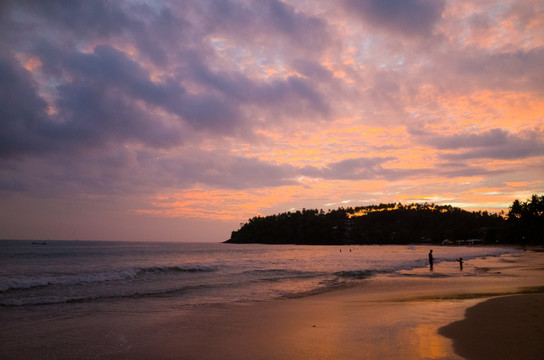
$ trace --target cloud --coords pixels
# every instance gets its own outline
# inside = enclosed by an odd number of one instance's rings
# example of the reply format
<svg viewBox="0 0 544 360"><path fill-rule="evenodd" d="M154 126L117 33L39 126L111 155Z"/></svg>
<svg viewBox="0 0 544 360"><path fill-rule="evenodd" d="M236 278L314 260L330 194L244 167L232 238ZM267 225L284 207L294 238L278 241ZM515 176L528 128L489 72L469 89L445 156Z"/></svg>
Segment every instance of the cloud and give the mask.
<svg viewBox="0 0 544 360"><path fill-rule="evenodd" d="M264 0L251 3L229 0L219 2L208 0L203 0L188 6L182 5L179 11L188 12L195 15L189 17L193 24L197 22L206 25L200 29L207 32L221 35L225 34L242 44L249 46L256 43L284 56L293 51L298 54L300 49L313 52L325 49L332 40L329 31L327 21L323 18L310 15L296 10L294 6L278 0Z"/></svg>
<svg viewBox="0 0 544 360"><path fill-rule="evenodd" d="M310 80L294 77L270 82L254 81L240 74L213 72L201 64L188 74L192 81L205 89L199 92L189 91L172 77L159 82L151 80L151 73L122 52L105 45L97 46L92 53L83 53L57 48L45 43L40 49L39 55L44 67L51 73L63 74L55 91L55 114L46 115L46 102L41 98L29 72L13 61L4 61L0 70L13 89L0 99L5 105L1 122L10 123L2 139L4 153L52 150L67 147L100 146L110 141L133 141L152 147L165 148L181 144L189 127L195 131L205 131L223 136L232 135L250 126L241 108L246 105L255 105L275 111L277 106L282 105L281 112L293 115L305 113L324 116L328 111L326 101L314 88ZM171 121L164 121L154 114L158 109L171 115ZM26 141L34 137L39 140ZM10 98L17 94L15 101ZM26 121L18 121L23 116Z"/></svg>
<svg viewBox="0 0 544 360"><path fill-rule="evenodd" d="M126 195L142 193L154 193L159 189L181 189L201 185L222 189L247 189L267 187L275 187L295 184L296 169L290 165L270 163L254 158L241 157L232 154L214 151L208 152L198 149L186 149L182 152L158 153L152 150L130 149L110 144L98 149L78 153L75 157L73 153L50 153L46 155L29 157L24 162L12 160L5 162L1 170L0 192L25 192L37 196L54 195L63 197L84 194Z"/></svg>
<svg viewBox="0 0 544 360"><path fill-rule="evenodd" d="M39 135L34 132L27 132L27 129L39 128L45 117L47 104L37 93L37 87L28 70L20 66L16 60L8 54L4 54L0 59L0 111L0 122L2 130L0 133L0 159L16 154L37 151L49 146Z"/></svg>
<svg viewBox="0 0 544 360"><path fill-rule="evenodd" d="M448 152L441 154L442 158L450 160L489 159L503 159L507 160L522 159L544 155L544 143L542 133L537 132L526 134L513 134L508 131L496 128L478 133L461 133L450 135L442 135L430 133L423 131L412 131L412 134L419 138L419 141L440 150L452 150L455 152Z"/></svg>
<svg viewBox="0 0 544 360"><path fill-rule="evenodd" d="M462 161L456 161L459 159L452 159L440 164L437 164L433 170L433 173L442 177L446 177L451 179L460 177L462 178L484 176L494 176L508 172L503 169L493 170L481 165L472 165Z"/></svg>
<svg viewBox="0 0 544 360"><path fill-rule="evenodd" d="M542 92L544 89L544 72L541 65L544 61L544 47L538 47L528 50L521 50L505 52L488 53L472 49L467 49L459 54L449 54L450 60L444 62L452 66L450 74L455 74L465 79L465 87L467 80L480 88L496 89L533 91Z"/></svg>
<svg viewBox="0 0 544 360"><path fill-rule="evenodd" d="M431 35L435 26L440 19L445 6L445 2L440 0L344 0L343 2L347 11L358 16L367 23L377 28L393 32L401 35L422 37Z"/></svg>
<svg viewBox="0 0 544 360"><path fill-rule="evenodd" d="M389 172L382 167L382 164L393 159L391 158L352 158L336 162L330 163L321 168L311 167L305 167L301 169L301 173L305 176L327 179L362 180L382 178Z"/></svg>
<svg viewBox="0 0 544 360"><path fill-rule="evenodd" d="M329 113L328 100L318 89L316 79L295 75L263 79L224 64L219 53L210 46L209 36L225 36L235 39L252 50L277 39L283 39L274 45L296 50L298 56L304 51L314 52L327 46L328 32L325 20L296 11L294 7L278 1L268 1L248 6L236 1L153 5L133 3L85 2L75 1L66 6L55 3L33 5L24 1L4 4L3 49L0 61L0 108L2 131L0 138L2 186L3 191L26 191L31 194L90 193L125 193L154 190L153 186L189 187L198 183L227 188L246 188L292 184L295 170L290 166L267 163L256 158L235 156L228 151L210 151L199 149L200 140L221 142L225 138L251 139L254 116L276 120L301 116L308 119L325 117ZM306 61L303 67L319 69L315 62ZM189 149L190 157L178 149ZM177 155L165 157L163 151ZM36 65L27 67L30 58Z"/></svg>
<svg viewBox="0 0 544 360"><path fill-rule="evenodd" d="M539 177L524 178L542 168L543 136L541 129L544 44L537 35L543 24L539 1L449 2L438 0L344 0L340 2L309 2L304 0L146 1L103 1L37 2L24 0L0 2L0 189L3 195L72 199L99 197L125 200L131 204L156 195L197 192L205 215L222 207L232 210L240 203L251 203L251 192L262 194L257 208L296 207L302 201L337 202L346 199L377 199L413 191L423 183L434 189L457 181L459 177L479 177L483 183L498 174L509 181L523 179L535 190L542 183ZM229 200L206 212L207 195L215 192ZM280 205L273 197L282 193Z"/></svg>
<svg viewBox="0 0 544 360"><path fill-rule="evenodd" d="M129 24L129 20L121 7L116 4L103 0L99 0L91 2L81 1L74 1L58 3L48 3L23 0L12 2L17 4L18 10L26 14L31 14L36 16L32 19L44 24L45 23L54 24L67 30L73 35L80 36L100 37L122 32L125 27Z"/></svg>
<svg viewBox="0 0 544 360"><path fill-rule="evenodd" d="M55 114L47 114L47 102L41 98L29 72L17 64L4 60L0 69L6 79L5 85L11 85L4 90L0 99L3 115L0 121L6 130L2 135L1 146L5 155L13 154L72 149L100 146L110 141L137 141L151 146L166 147L179 142L181 137L175 125L167 126L143 111L136 102L144 98L153 104L159 105L180 89L174 87L158 86L149 81L144 71L136 64L128 60L117 52L106 47L99 47L95 53L86 55L66 53L66 60L61 64L51 64L51 59L43 58L45 64L54 67L59 66L72 77L72 81L59 85L56 90ZM188 101L196 101L188 96Z"/></svg>
<svg viewBox="0 0 544 360"><path fill-rule="evenodd" d="M180 155L174 157L154 158L152 154L144 160L140 155L140 165L156 169L156 174L160 174L169 179L169 183L163 184L173 187L189 187L199 183L220 188L235 189L244 189L260 187L275 187L294 183L293 178L295 174L294 168L288 165L280 165L263 161L255 158L242 157L218 152L210 152L198 151L190 156Z"/></svg>
<svg viewBox="0 0 544 360"><path fill-rule="evenodd" d="M246 105L257 105L263 109L273 108L281 104L284 110L291 115L298 115L305 110L316 115L326 116L328 111L327 100L316 90L312 79L306 79L296 76L290 76L285 79L268 81L253 80L239 73L233 72L212 72L207 68L199 67L194 69L192 77L195 81L213 91L218 92L228 99L230 103L237 103L241 106ZM290 103L296 103L296 106L290 107Z"/></svg>
<svg viewBox="0 0 544 360"><path fill-rule="evenodd" d="M506 144L509 133L501 129L493 129L480 133L466 133L449 135L447 136L435 134L429 134L425 132L421 132L418 134L425 136L424 142L438 149L455 149L477 147L481 147L498 146Z"/></svg>

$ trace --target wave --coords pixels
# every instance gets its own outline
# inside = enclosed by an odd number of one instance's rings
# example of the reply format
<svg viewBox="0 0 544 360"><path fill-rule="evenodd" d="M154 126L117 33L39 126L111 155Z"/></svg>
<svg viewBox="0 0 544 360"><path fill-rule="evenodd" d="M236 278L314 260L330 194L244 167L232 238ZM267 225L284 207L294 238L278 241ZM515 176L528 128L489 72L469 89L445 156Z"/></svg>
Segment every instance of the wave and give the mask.
<svg viewBox="0 0 544 360"><path fill-rule="evenodd" d="M146 266L140 261L139 266L129 265L125 268L110 271L94 272L89 267L85 273L63 274L39 274L24 276L0 277L0 306L19 306L101 301L112 299L153 298L180 297L182 303L217 301L231 301L234 297L246 300L280 297L298 297L324 292L337 287L350 286L380 274L394 274L399 271L427 267L426 252L421 255L411 252L384 256L367 259L363 257L344 258L342 263L332 261L326 266L292 262L283 262L272 264L267 256L248 263L212 258L202 262L176 261L182 265ZM436 263L443 261L453 261L460 256L467 260L487 256L497 256L510 251L499 249L480 254L468 253L465 248L449 249L438 253ZM441 276L434 274L423 274L427 276ZM399 273L399 276L410 276Z"/></svg>
<svg viewBox="0 0 544 360"><path fill-rule="evenodd" d="M137 275L135 270L127 270L125 271L82 274L66 275L54 275L46 274L33 277L23 277L3 279L0 283L0 293L4 292L44 287L55 285L68 285L87 284L110 281L130 279Z"/></svg>
<svg viewBox="0 0 544 360"><path fill-rule="evenodd" d="M157 266L153 267L150 267L138 269L138 274L158 273L179 272L183 273L212 272L217 271L217 268L206 266L189 266L185 267L181 266Z"/></svg>
<svg viewBox="0 0 544 360"><path fill-rule="evenodd" d="M350 270L348 271L344 271L336 272L335 275L340 278L357 279L366 279L375 275L379 273L378 271L366 270Z"/></svg>
<svg viewBox="0 0 544 360"><path fill-rule="evenodd" d="M256 276L264 276L263 280L271 279L269 278L272 277L280 279L297 278L305 278L312 277L321 276L326 273L321 272L311 271L303 271L297 270L281 269L273 268L271 269L262 269L248 270L243 272L242 274Z"/></svg>
<svg viewBox="0 0 544 360"><path fill-rule="evenodd" d="M278 274L297 273L302 273L300 272L301 271L276 268L273 268L269 269L260 269L248 270L243 273L249 274L253 273L258 274Z"/></svg>
<svg viewBox="0 0 544 360"><path fill-rule="evenodd" d="M0 293L19 290L24 290L59 285L86 285L90 284L114 281L124 281L133 279L140 276L170 273L201 273L218 271L216 268L207 266L155 266L151 267L147 267L106 272L77 274L70 275L64 274L57 275L47 274L32 276L8 278L0 280Z"/></svg>
<svg viewBox="0 0 544 360"><path fill-rule="evenodd" d="M0 302L0 307L13 307L29 305L46 305L89 302L94 301L121 299L131 299L157 297L155 298L165 297L182 294L184 292L200 288L205 286L198 285L196 286L188 286L174 289L158 290L153 290L146 292L138 292L140 291L117 294L107 294L86 293L79 295L34 296L12 299L7 299Z"/></svg>
<svg viewBox="0 0 544 360"><path fill-rule="evenodd" d="M59 288L26 290L30 292L13 293L5 292L4 297L0 296L0 306L7 307L13 307L29 305L46 305L68 303L75 303L122 299L161 298L185 296L191 297L209 296L214 299L225 296L235 299L249 299L261 296L256 294L263 290L256 290L266 288L267 296L274 297L278 296L283 297L295 296L302 281L308 280L316 283L312 287L317 286L327 288L322 281L312 280L332 274L304 272L294 270L270 269L268 270L255 270L239 273L239 275L225 276L203 279L203 283L180 283L176 281L172 283L163 283L169 287L157 289L148 288L149 284L154 282L153 278L142 278L143 281L134 282L133 285L125 286L121 283L112 286L83 287L66 292L66 287ZM213 268L191 267L149 267L144 269L140 269L138 273L189 272L212 272L217 270Z"/></svg>
<svg viewBox="0 0 544 360"><path fill-rule="evenodd" d="M121 290L116 293L84 290L78 294L75 292L70 294L63 292L59 294L51 295L28 295L21 297L0 299L0 307L14 307L30 305L45 305L77 303L123 299L162 298L175 297L186 295L190 297L205 293L211 293L211 297L216 299L215 291L221 293L230 292L230 295L235 298L241 298L238 290L245 289L253 285L264 284L283 280L280 278L264 278L259 278L242 280L234 278L229 281L223 281L190 285L180 285L168 288L143 290L138 287L125 288L125 291ZM282 278L287 280L290 278Z"/></svg>

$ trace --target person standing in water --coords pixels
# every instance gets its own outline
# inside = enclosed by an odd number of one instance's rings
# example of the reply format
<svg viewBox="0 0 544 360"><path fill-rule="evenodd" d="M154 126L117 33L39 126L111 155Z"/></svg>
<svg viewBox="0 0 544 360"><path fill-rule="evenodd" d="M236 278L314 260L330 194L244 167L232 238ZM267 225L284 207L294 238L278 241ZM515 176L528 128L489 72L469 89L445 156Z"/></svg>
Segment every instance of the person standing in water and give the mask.
<svg viewBox="0 0 544 360"><path fill-rule="evenodd" d="M463 260L464 259L460 258L456 261L458 261L460 265L460 269L462 272L463 268Z"/></svg>
<svg viewBox="0 0 544 360"><path fill-rule="evenodd" d="M433 260L434 262L433 253L432 255L433 251L432 249L431 249L428 255L429 264L430 266L430 270L433 270Z"/></svg>

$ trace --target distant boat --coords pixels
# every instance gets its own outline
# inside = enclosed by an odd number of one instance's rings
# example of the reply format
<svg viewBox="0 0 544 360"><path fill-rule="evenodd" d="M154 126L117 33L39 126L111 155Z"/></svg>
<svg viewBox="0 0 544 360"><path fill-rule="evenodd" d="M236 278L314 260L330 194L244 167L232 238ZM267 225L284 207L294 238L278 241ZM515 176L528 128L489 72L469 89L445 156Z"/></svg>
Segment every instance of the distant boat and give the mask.
<svg viewBox="0 0 544 360"><path fill-rule="evenodd" d="M34 241L33 243L32 241L32 245L47 245L47 242L43 241L44 242L38 242Z"/></svg>

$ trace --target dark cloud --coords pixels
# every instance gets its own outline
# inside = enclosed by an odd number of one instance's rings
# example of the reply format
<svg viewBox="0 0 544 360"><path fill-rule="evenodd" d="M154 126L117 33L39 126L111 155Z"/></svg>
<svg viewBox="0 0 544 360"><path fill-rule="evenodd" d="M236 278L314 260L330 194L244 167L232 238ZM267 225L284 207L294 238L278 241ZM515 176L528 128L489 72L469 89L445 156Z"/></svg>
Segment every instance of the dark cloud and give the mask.
<svg viewBox="0 0 544 360"><path fill-rule="evenodd" d="M48 195L69 196L80 193L114 195L145 193L154 193L156 189L187 188L198 184L226 189L242 189L295 184L294 178L297 173L296 169L289 165L280 165L263 161L256 158L247 158L217 151L208 152L196 149L191 149L173 154L156 152L148 150L133 150L112 145L107 145L102 148L80 153L77 157L70 153L52 153L42 156L28 157L25 162L9 161L0 171L0 192L25 192L36 196Z"/></svg>
<svg viewBox="0 0 544 360"><path fill-rule="evenodd" d="M335 179L364 180L381 178L388 172L382 168L382 164L387 161L392 160L392 158L354 158L328 164L325 168L307 167L301 168L301 173L305 176L328 179Z"/></svg>
<svg viewBox="0 0 544 360"><path fill-rule="evenodd" d="M293 68L302 75L315 80L329 82L333 79L333 75L331 71L320 64L316 62L306 59L294 59L292 63Z"/></svg>
<svg viewBox="0 0 544 360"><path fill-rule="evenodd" d="M270 83L257 83L239 74L213 73L201 66L191 77L210 90L195 94L187 91L171 78L159 84L151 81L149 73L123 53L107 46L98 46L93 53L87 54L49 50L48 46L44 53L56 52L56 56L48 57L42 56L44 67L64 73L72 80L56 88L58 114L48 117L45 112L46 104L38 95L29 72L13 61L4 61L1 68L5 84L10 84L10 92L6 87L0 101L5 105L2 110L6 130L2 135L2 146L5 154L35 150L43 152L49 140L52 148L58 149L68 145L100 146L109 140L124 141L135 141L152 147L167 147L179 144L182 138L179 127L164 124L152 114L153 108L160 108L176 116L196 129L208 130L225 135L231 134L244 123L244 115L238 110L242 104L258 104L265 108L293 102L297 104L293 112L305 108L326 113L326 105L307 80L294 77ZM144 104L144 108L138 105L138 100ZM40 140L25 141L34 137Z"/></svg>
<svg viewBox="0 0 544 360"><path fill-rule="evenodd" d="M537 156L544 156L544 144L542 143L520 141L522 142L513 141L507 145L488 148L476 149L462 152L457 154L442 154L443 158L447 159L458 160L483 159L502 159L507 160L524 159Z"/></svg>
<svg viewBox="0 0 544 360"><path fill-rule="evenodd" d="M446 152L441 155L444 159L453 160L486 159L522 159L531 157L544 155L544 143L542 140L542 135L537 131L531 134L511 134L510 132L500 129L494 129L479 133L466 133L450 135L442 135L430 133L423 131L411 131L420 141L437 149L442 150L451 150L454 152Z"/></svg>
<svg viewBox="0 0 544 360"><path fill-rule="evenodd" d="M179 174L179 178L190 179L195 183L199 183L214 186L221 188L239 189L256 188L264 186L270 186L272 187L291 184L295 183L293 179L295 172L291 166L287 165L277 165L272 163L268 163L255 158L247 158L215 153L200 153L194 157L186 160L180 163L178 160L161 164L161 166L174 166L173 172Z"/></svg>
<svg viewBox="0 0 544 360"><path fill-rule="evenodd" d="M40 150L48 146L39 134L39 130L46 117L47 104L37 93L37 87L31 76L30 72L21 66L15 59L4 53L4 57L0 55L0 123L1 127L0 136L0 158L8 157L12 155ZM33 131L26 131L30 129L38 129Z"/></svg>
<svg viewBox="0 0 544 360"><path fill-rule="evenodd" d="M157 147L166 147L179 143L181 136L175 126L167 126L156 120L137 105L136 101L144 99L152 104L167 106L172 95L182 92L178 88L154 84L148 79L149 75L137 65L115 50L101 46L92 54L60 53L56 59L42 57L46 68L60 68L73 80L60 85L56 88L55 114L47 114L47 103L41 98L29 72L13 61L4 58L0 66L0 73L8 87L3 86L0 100L2 116L0 120L3 130L0 143L3 155L56 150L67 150L76 148L101 146L110 141L134 141ZM194 96L184 98L186 102L195 101Z"/></svg>
<svg viewBox="0 0 544 360"><path fill-rule="evenodd" d="M258 107L261 114L269 112L279 119L285 114L310 118L326 116L328 109L327 100L317 89L313 79L292 76L281 80L267 81L252 79L238 71L224 71L216 68L217 55L205 43L213 28L223 32L232 31L232 26L239 26L239 39L250 32L269 36L272 30L295 47L305 47L305 38L320 37L320 45L324 44L326 23L319 19L296 12L294 8L277 1L266 1L250 7L238 2L202 2L197 5L177 4L173 7L100 1L88 3L84 1L41 3L34 7L31 2L22 1L3 6L12 16L3 15L10 23L10 28L25 28L25 32L3 33L7 55L21 50L28 58L35 57L42 62L38 73L30 74L15 57L4 57L1 70L12 90L2 92L3 131L0 144L4 156L44 151L63 151L97 147L112 142L133 142L156 148L167 148L182 144L185 139L201 133L220 137L250 134L252 126L244 107ZM115 43L136 45L142 55L157 64L164 64L173 70L168 75L153 80L149 69L142 65L142 59L116 48ZM157 111L166 112L168 119L156 115ZM50 105L55 107L55 113L46 113ZM48 92L49 106L43 97L44 92ZM35 80L39 76L42 82L39 86Z"/></svg>
<svg viewBox="0 0 544 360"><path fill-rule="evenodd" d="M82 47L88 42L116 40L128 40L140 50L147 57L157 64L164 65L167 60L168 44L175 43L175 39L185 40L184 34L188 24L183 19L174 17L167 4L160 4L151 5L126 2L113 2L105 0L87 1L82 0L66 1L54 1L38 2L29 0L15 1L8 1L6 8L8 14L15 14L12 18L6 17L6 21L10 23L5 29L11 32L5 37L10 39L15 43L23 39L29 47L35 42L45 38L62 46Z"/></svg>
<svg viewBox="0 0 544 360"><path fill-rule="evenodd" d="M484 176L496 175L507 172L505 169L495 170L490 170L483 166L476 166L468 164L462 161L448 160L443 163L437 164L432 171L432 175L437 175L449 178L465 177Z"/></svg>
<svg viewBox="0 0 544 360"><path fill-rule="evenodd" d="M41 1L23 0L14 2L18 11L30 17L33 24L42 30L51 25L66 30L68 35L80 37L101 37L121 33L128 24L129 20L126 14L120 6L115 2L111 2L106 0L86 1L79 0L71 1Z"/></svg>
<svg viewBox="0 0 544 360"><path fill-rule="evenodd" d="M356 15L369 24L377 28L383 29L394 32L401 35L423 37L431 35L436 24L440 19L445 6L445 2L441 0L344 0L343 2L347 11Z"/></svg>
<svg viewBox="0 0 544 360"><path fill-rule="evenodd" d="M192 79L208 89L209 91L219 93L229 99L231 103L258 105L263 108L273 108L282 105L284 109L289 109L288 103L296 103L296 106L290 111L299 112L295 109L305 109L311 112L325 116L328 111L328 106L325 98L316 90L313 79L305 79L295 76L290 76L285 79L265 82L251 79L237 72L212 72L207 68L200 66L195 69L192 75Z"/></svg>
<svg viewBox="0 0 544 360"><path fill-rule="evenodd" d="M302 49L314 51L323 49L329 45L331 41L327 23L324 19L308 15L297 11L294 7L279 0L264 0L248 4L244 2L230 0L222 1L204 0L190 6L182 5L180 9L196 16L193 22L197 21L205 24L202 30L209 33L228 34L230 38L234 38L242 44L257 42L282 52Z"/></svg>
<svg viewBox="0 0 544 360"><path fill-rule="evenodd" d="M286 38L292 39L295 43L311 49L322 49L328 45L329 41L326 29L326 23L323 19L296 12L293 7L277 0L267 1L267 9L265 10L266 18L269 19L269 23L273 29L283 33Z"/></svg>
<svg viewBox="0 0 544 360"><path fill-rule="evenodd" d="M362 157L360 158L352 158L336 162L330 163L325 166L320 168L307 166L299 169L299 173L304 176L332 180L369 180L384 179L391 181L416 177L433 174L434 170L426 168L412 168L408 169L388 168L382 165L397 158L393 157Z"/></svg>
<svg viewBox="0 0 544 360"><path fill-rule="evenodd" d="M486 147L500 146L507 143L509 135L509 133L501 129L493 129L482 133L470 133L456 134L447 136L435 134L428 134L424 132L419 132L419 134L424 136L424 142L438 149L455 149L479 147L477 148Z"/></svg>
<svg viewBox="0 0 544 360"><path fill-rule="evenodd" d="M451 70L446 70L442 69L445 77L449 78L448 73L453 74L463 80L465 88L469 83L480 88L534 91L542 92L544 89L544 71L542 65L544 62L544 47L538 47L526 51L522 50L510 52L506 52L490 53L475 49L467 49L461 53L455 54L455 52L449 54L448 59L444 59L443 64L451 66Z"/></svg>

